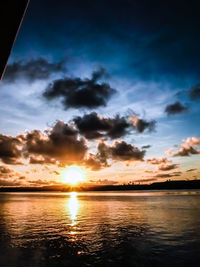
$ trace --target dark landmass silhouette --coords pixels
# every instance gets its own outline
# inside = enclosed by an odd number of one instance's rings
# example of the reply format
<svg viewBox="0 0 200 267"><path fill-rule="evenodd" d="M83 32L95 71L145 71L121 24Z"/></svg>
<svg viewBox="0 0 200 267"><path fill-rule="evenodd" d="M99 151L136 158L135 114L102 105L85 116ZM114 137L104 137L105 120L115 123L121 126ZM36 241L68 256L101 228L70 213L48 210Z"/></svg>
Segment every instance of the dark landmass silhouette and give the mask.
<svg viewBox="0 0 200 267"><path fill-rule="evenodd" d="M161 182L157 182L149 184L135 184L113 185L95 185L79 186L57 185L48 186L34 187L0 187L0 192L47 192L51 191L56 192L70 192L75 191L79 192L96 191L112 191L133 190L163 190L184 189L200 189L200 180L180 180L172 181L168 180L170 181Z"/></svg>

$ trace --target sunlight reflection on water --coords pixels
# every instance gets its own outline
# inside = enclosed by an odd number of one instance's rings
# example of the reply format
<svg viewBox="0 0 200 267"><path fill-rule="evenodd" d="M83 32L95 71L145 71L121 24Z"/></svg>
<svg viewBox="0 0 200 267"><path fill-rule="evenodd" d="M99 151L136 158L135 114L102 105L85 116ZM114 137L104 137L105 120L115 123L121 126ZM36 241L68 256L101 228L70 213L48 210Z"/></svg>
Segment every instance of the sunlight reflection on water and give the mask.
<svg viewBox="0 0 200 267"><path fill-rule="evenodd" d="M81 266L110 266L117 267L122 265L129 266L166 266L170 263L174 266L191 266L196 260L200 260L200 191L196 190L184 191L177 191L124 192L56 193L0 193L0 266L22 267L18 264L21 260L25 265L37 267L44 266L68 266L72 267Z"/></svg>
<svg viewBox="0 0 200 267"><path fill-rule="evenodd" d="M71 226L72 226L76 225L77 221L76 223L76 218L79 208L79 203L77 197L77 193L75 192L71 192L70 195L70 197L68 201L68 205L67 206L70 214L70 218L72 222L71 221Z"/></svg>

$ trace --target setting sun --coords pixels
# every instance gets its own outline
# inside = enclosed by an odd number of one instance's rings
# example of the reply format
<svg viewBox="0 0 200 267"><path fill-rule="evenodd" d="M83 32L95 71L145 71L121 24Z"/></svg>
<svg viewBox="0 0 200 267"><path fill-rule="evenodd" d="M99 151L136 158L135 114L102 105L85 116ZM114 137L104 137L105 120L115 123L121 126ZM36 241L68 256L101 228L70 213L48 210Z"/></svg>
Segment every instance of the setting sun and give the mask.
<svg viewBox="0 0 200 267"><path fill-rule="evenodd" d="M62 182L66 184L68 183L74 185L80 182L84 181L85 177L85 173L84 170L79 167L74 165L75 166L71 166L66 169L63 173L63 177Z"/></svg>

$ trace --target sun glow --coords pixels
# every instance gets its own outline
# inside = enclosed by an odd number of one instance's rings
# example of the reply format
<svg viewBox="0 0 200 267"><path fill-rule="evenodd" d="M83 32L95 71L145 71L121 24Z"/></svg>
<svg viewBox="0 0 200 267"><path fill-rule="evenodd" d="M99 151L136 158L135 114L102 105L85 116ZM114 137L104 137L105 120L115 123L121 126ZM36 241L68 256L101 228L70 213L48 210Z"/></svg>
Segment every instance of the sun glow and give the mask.
<svg viewBox="0 0 200 267"><path fill-rule="evenodd" d="M85 174L84 170L83 170L79 167L74 165L69 167L64 171L62 176L63 176L62 182L66 184L76 185L77 184L80 182L83 182L85 179Z"/></svg>

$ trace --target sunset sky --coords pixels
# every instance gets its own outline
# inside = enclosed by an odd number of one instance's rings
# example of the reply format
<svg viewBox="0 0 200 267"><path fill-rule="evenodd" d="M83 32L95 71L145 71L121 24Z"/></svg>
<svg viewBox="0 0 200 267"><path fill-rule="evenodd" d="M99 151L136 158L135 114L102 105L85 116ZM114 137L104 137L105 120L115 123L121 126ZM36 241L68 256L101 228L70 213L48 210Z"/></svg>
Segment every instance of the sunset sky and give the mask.
<svg viewBox="0 0 200 267"><path fill-rule="evenodd" d="M130 182L149 182L184 179L199 179L200 169L199 163L200 155L200 59L199 10L195 5L195 1L145 1L117 0L73 1L33 0L30 4L11 54L4 78L0 85L0 186L36 186L62 183L66 167L78 165L85 175L84 182L88 184L120 184Z"/></svg>

